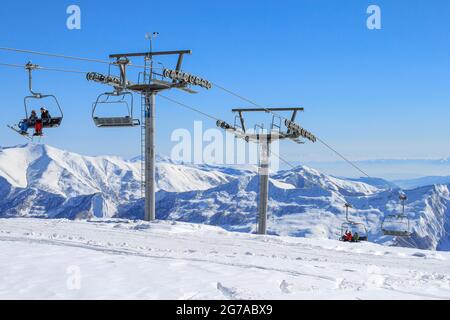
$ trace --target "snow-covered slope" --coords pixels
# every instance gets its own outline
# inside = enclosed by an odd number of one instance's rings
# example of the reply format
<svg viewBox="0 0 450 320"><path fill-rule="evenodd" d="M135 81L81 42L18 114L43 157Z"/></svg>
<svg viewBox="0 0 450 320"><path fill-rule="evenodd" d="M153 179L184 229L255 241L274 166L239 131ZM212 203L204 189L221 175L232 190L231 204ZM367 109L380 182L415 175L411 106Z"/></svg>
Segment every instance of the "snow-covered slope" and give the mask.
<svg viewBox="0 0 450 320"><path fill-rule="evenodd" d="M357 197L364 197L375 193L380 190L363 183L353 183L323 175L312 169L302 167L296 170L286 171L274 175L270 181L270 211L272 215L272 219L269 224L271 233L287 235L305 235L309 232L301 228L298 224L307 223L312 231L317 228L320 217L315 215L322 215L322 224L328 224L331 228L325 233L314 234L315 236L330 237L335 237L336 228L339 224L339 216L345 203L345 195ZM218 225L234 230L250 232L255 229L257 205L257 196L259 188L259 178L254 175L248 175L241 178L205 191L195 191L180 193L160 193L158 216L162 219L169 219ZM284 219L291 220L294 216L297 223L284 223ZM332 224L327 223L326 219L334 219ZM132 214L125 212L124 217Z"/></svg>
<svg viewBox="0 0 450 320"><path fill-rule="evenodd" d="M163 163L159 162L157 166L156 178L158 189L174 192L180 192L194 190L206 190L218 185L228 182L234 178L218 171L208 171L190 166L171 164L173 163Z"/></svg>
<svg viewBox="0 0 450 320"><path fill-rule="evenodd" d="M0 201L0 216L31 216L64 217L72 218L92 216L103 217L111 217L118 214L118 209L121 205L136 201L141 198L141 167L139 161L128 161L115 157L91 157L83 156L44 145L26 145L12 148L5 148L0 151L0 195L4 196ZM204 190L229 181L234 177L218 171L208 171L197 168L173 164L169 162L159 162L156 171L158 189L176 192L182 192L192 190Z"/></svg>
<svg viewBox="0 0 450 320"><path fill-rule="evenodd" d="M151 223L113 220L96 220L88 222L78 222L62 220L0 219L0 299L233 299L446 299L450 299L450 253L423 251L415 249L385 247L374 244L352 244L329 240L260 236L228 232L216 227L166 222Z"/></svg>
<svg viewBox="0 0 450 320"><path fill-rule="evenodd" d="M362 222L367 226L371 241L427 249L450 250L450 226L448 222L450 218L448 186L431 186L405 192L409 199L406 211L410 217L413 236L403 241L396 241L391 237L383 236L380 227L384 216L398 213L401 209L398 200L400 190L379 189L360 182L347 181L323 175L312 169L300 167L296 169L273 175L270 182L269 215L268 227L269 233L277 235L335 239L339 237L341 225L345 220L344 203L351 203L355 209L351 213L351 220ZM180 193L159 193L158 217L164 219L211 224L221 226L234 231L253 232L256 228L257 196L258 192L258 177L251 175L205 191L195 191ZM142 212L142 202L139 207L133 207L124 212L123 218L132 216L132 212Z"/></svg>
<svg viewBox="0 0 450 320"><path fill-rule="evenodd" d="M341 224L346 220L343 210L345 202L351 203L355 209L351 211L351 219L365 223L368 228L371 241L427 249L450 250L450 236L449 185L429 186L407 191L409 200L407 209L412 221L413 236L403 241L383 236L379 227L384 216L398 212L400 208L398 201L399 189L384 181L377 179L350 180L328 176L306 166L270 175L269 232L276 235L335 239L339 237ZM143 204L140 187L140 162L136 160L128 161L113 157L87 157L45 146L31 145L4 149L0 153L0 217L45 217L74 219L96 217L117 217L131 219L143 218ZM159 157L157 168L157 184L160 190L157 194L157 218L215 225L234 231L253 232L256 227L257 198L259 180L253 167L235 168L203 165L199 166L178 163Z"/></svg>

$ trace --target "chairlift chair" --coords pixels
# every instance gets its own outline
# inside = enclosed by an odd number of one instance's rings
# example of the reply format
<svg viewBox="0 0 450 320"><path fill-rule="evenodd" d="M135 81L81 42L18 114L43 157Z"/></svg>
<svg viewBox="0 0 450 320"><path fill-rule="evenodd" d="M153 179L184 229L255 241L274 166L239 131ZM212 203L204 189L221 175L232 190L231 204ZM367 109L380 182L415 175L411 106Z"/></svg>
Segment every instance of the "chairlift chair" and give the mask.
<svg viewBox="0 0 450 320"><path fill-rule="evenodd" d="M412 236L411 227L411 223L409 217L405 213L405 202L407 198L404 194L400 195L400 199L402 202L402 214L394 214L386 216L383 220L381 228L384 235L390 236L407 237Z"/></svg>
<svg viewBox="0 0 450 320"><path fill-rule="evenodd" d="M140 125L140 119L133 119L133 93L126 91L117 91L113 92L105 93L99 95L95 103L93 104L92 115L93 120L96 126L100 128L125 127L132 127ZM101 105L105 107L114 105L122 108L125 112L125 114L118 116L111 116L107 117L98 115L98 110ZM127 97L129 97L129 101L127 101Z"/></svg>
<svg viewBox="0 0 450 320"><path fill-rule="evenodd" d="M49 111L52 117L47 119L42 119L42 124L43 128L56 128L60 126L62 122L63 118L63 113L60 105L57 99L54 95L43 95L39 94L39 95L28 96L24 98L25 111L26 117L23 121L29 122L29 118L31 102L33 100L38 100L43 101L43 99L51 99L54 103L58 110L57 116L55 118L53 111ZM42 106L48 108L48 104L42 104ZM31 123L30 126L35 125Z"/></svg>
<svg viewBox="0 0 450 320"><path fill-rule="evenodd" d="M44 103L45 99L53 101L53 105L56 106L56 109L50 110L51 118L46 119L42 119L42 128L56 128L60 126L62 122L63 118L63 112L58 100L55 95L49 94L43 94L33 91L32 72L38 68L38 66L33 64L30 61L25 67L29 74L29 90L31 95L25 97L24 100L25 113L25 117L22 121L28 124L30 127L35 125L35 123L30 123L29 116L33 107L31 102L34 100L38 101L42 101L38 107L44 107L48 109L49 103ZM54 116L56 111L57 116Z"/></svg>
<svg viewBox="0 0 450 320"><path fill-rule="evenodd" d="M382 230L384 235L391 236L407 237L411 235L409 218L407 216L399 215L389 215L384 218L382 225Z"/></svg>
<svg viewBox="0 0 450 320"><path fill-rule="evenodd" d="M342 240L345 234L345 233L349 231L353 234L354 236L357 232L359 236L359 241L368 241L368 231L365 225L366 224L350 221L346 222L341 225L341 238Z"/></svg>
<svg viewBox="0 0 450 320"><path fill-rule="evenodd" d="M354 236L357 232L359 236L359 241L367 241L369 240L367 227L364 223L358 222L357 222L350 220L348 210L352 207L349 203L345 204L346 214L346 222L344 222L341 226L341 240L343 239L346 233L350 231Z"/></svg>

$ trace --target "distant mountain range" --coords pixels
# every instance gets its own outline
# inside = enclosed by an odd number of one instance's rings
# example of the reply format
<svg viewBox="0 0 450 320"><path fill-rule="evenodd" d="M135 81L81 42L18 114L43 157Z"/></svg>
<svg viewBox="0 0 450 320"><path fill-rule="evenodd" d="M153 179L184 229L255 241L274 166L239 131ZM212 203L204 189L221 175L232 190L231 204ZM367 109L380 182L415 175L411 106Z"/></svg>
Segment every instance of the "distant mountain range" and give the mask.
<svg viewBox="0 0 450 320"><path fill-rule="evenodd" d="M356 161L355 163L366 171L372 176L377 176L392 181L418 179L424 176L450 176L450 158L446 159L384 159L376 160ZM307 162L306 165L310 166L329 174L352 177L359 173L345 163L346 162Z"/></svg>
<svg viewBox="0 0 450 320"><path fill-rule="evenodd" d="M388 244L410 246L427 249L450 250L450 239L449 180L423 180L434 184L423 186L406 191L409 199L407 209L411 219L413 236L404 241L381 235L380 227L383 216L400 211L398 200L399 190L396 184L380 179L346 179L333 177L307 167L300 166L295 169L274 173L270 179L269 230L271 234L321 238L338 238L341 224L345 221L344 205L347 201L353 205L352 219L364 222L369 230L371 241ZM95 217L116 217L138 219L143 217L143 203L140 178L140 159L126 160L115 157L88 157L42 145L17 146L0 150L0 217L31 217L81 219ZM251 232L255 231L259 179L254 168L227 167L203 165L199 166L175 163L164 157L158 157L157 172L157 218L215 225L234 231Z"/></svg>
<svg viewBox="0 0 450 320"><path fill-rule="evenodd" d="M394 183L398 186L405 189L413 189L425 186L434 185L449 185L450 183L450 176L431 176L427 177L424 177L415 179L403 180L395 180Z"/></svg>

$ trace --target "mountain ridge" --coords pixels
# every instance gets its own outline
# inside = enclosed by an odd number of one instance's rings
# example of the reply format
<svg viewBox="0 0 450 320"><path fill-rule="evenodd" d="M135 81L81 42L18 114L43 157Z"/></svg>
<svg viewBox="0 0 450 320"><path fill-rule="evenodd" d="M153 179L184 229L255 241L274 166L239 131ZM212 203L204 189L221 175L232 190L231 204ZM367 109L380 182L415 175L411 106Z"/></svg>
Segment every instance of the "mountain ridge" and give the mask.
<svg viewBox="0 0 450 320"><path fill-rule="evenodd" d="M431 249L450 250L448 217L450 217L448 185L430 186L406 191L409 199L407 207L413 223L413 236L405 242L381 235L380 227L383 216L401 211L398 201L399 189L381 179L346 179L329 176L309 167L299 166L294 169L281 171L271 175L270 181L269 218L268 225L270 234L303 237L326 238L338 238L341 224L345 221L344 204L351 203L355 209L351 211L351 218L365 223L369 229L369 235L374 242ZM26 217L84 219L93 217L143 219L143 203L140 179L140 161L125 160L118 157L89 157L43 145L26 145L18 147L1 148L0 156L0 217ZM259 181L256 171L244 167L241 169L207 165L189 165L173 163L160 158L157 164L157 218L162 219L201 223L220 226L232 231L255 232Z"/></svg>

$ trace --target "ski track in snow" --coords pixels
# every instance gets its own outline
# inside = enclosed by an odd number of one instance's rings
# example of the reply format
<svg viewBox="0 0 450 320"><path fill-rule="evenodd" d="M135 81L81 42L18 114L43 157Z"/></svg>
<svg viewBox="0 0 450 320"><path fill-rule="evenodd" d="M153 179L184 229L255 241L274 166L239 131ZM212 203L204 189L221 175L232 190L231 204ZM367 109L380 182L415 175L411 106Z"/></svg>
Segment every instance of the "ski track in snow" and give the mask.
<svg viewBox="0 0 450 320"><path fill-rule="evenodd" d="M61 220L14 219L0 219L0 298L55 299L97 299L101 298L122 299L134 298L141 299L315 299L450 299L450 253L425 251L413 249L385 247L374 244L347 244L336 241L250 235L226 232L220 228L182 223L159 222L155 223L135 222L110 219L85 222ZM66 283L68 278L66 268L73 265L79 266L83 277L81 290L69 290Z"/></svg>

